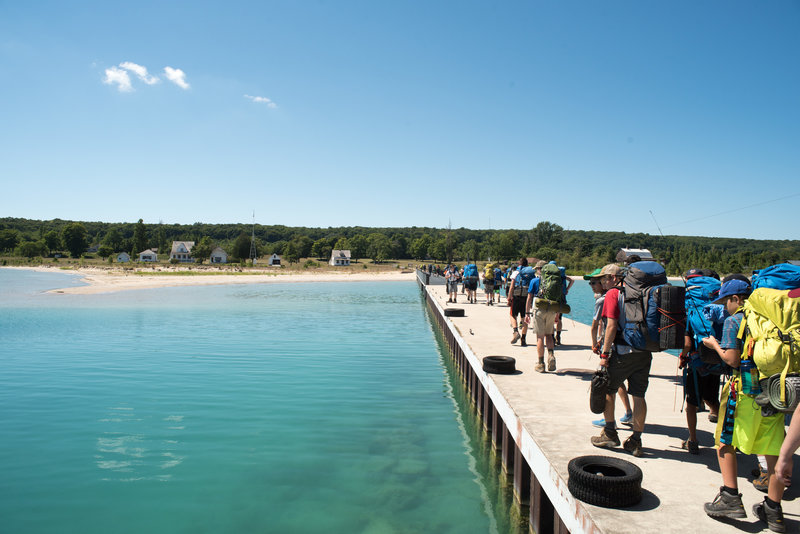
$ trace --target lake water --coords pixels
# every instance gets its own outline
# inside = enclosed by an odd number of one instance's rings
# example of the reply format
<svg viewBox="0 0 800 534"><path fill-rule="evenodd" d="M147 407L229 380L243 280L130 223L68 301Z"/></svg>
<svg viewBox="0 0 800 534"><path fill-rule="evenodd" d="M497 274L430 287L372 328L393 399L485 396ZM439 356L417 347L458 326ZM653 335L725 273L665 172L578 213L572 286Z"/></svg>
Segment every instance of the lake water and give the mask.
<svg viewBox="0 0 800 534"><path fill-rule="evenodd" d="M515 532L521 527L511 505L509 487L497 477L496 462L444 354L441 337L432 326L416 283L323 283L216 286L133 291L104 295L44 294L44 290L82 283L70 274L0 269L0 434L0 533L274 532L279 533L456 533Z"/></svg>

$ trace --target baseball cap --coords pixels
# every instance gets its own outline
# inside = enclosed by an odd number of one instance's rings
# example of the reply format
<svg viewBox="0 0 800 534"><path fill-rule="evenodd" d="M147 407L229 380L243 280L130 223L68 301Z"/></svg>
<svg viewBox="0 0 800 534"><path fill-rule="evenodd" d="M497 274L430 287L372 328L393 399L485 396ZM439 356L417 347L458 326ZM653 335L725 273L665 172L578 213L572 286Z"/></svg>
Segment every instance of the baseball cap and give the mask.
<svg viewBox="0 0 800 534"><path fill-rule="evenodd" d="M583 279L585 280L589 280L589 279L601 276L601 268L595 268L591 273L583 275Z"/></svg>
<svg viewBox="0 0 800 534"><path fill-rule="evenodd" d="M735 295L749 295L752 290L749 284L741 280L736 279L732 279L722 284L716 300L712 303L716 304L720 304L728 297Z"/></svg>
<svg viewBox="0 0 800 534"><path fill-rule="evenodd" d="M597 276L603 276L610 275L619 277L623 276L622 269L619 265L611 263L613 264L608 264L604 266L601 270L600 274Z"/></svg>
<svg viewBox="0 0 800 534"><path fill-rule="evenodd" d="M692 268L687 271L684 276L687 279L704 276L704 275L701 269L696 268Z"/></svg>

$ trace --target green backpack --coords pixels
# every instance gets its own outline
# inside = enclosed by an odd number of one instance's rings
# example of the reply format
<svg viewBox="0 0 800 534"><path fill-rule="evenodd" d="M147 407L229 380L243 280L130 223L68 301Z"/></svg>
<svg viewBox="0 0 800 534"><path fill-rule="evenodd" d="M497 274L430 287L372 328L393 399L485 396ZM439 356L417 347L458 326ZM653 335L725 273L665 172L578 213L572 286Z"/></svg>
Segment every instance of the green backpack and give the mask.
<svg viewBox="0 0 800 534"><path fill-rule="evenodd" d="M556 265L548 263L542 267L540 278L541 277L538 297L554 303L558 303L563 301L564 291L564 284L562 278L560 269Z"/></svg>

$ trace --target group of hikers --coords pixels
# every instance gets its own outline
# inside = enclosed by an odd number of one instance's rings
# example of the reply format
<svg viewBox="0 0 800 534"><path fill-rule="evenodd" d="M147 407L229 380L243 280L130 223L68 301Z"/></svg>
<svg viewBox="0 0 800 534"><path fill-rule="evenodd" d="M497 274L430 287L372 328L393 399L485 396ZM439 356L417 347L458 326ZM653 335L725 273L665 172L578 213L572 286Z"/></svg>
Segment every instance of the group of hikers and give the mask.
<svg viewBox="0 0 800 534"><path fill-rule="evenodd" d="M753 486L767 495L751 511L774 532L786 532L781 503L786 484L790 484L794 453L800 445L800 416L792 418L787 433L785 416L800 412L800 267L784 263L753 272L752 277L733 273L722 278L711 269L693 268L683 274L684 286L670 284L660 263L629 257L623 266L612 263L583 276L593 290L595 301L590 340L607 383L603 418L592 422L603 430L590 440L595 447L610 448L621 446L614 415L618 396L626 410L619 422L633 428L621 448L637 457L642 456L642 439L647 411L646 397L653 352L671 349L680 350L678 365L683 371L688 437L681 445L689 454L698 454L697 414L707 407L710 421L716 423L715 442L723 484L715 498L703 506L711 518L743 518L747 515L738 489L736 452L757 456L759 468L753 471ZM498 288L505 288L513 333L511 341L526 346L529 325L537 336L537 372L556 371L554 345L560 343L560 332L553 335L562 313L569 313L566 296L574 281L554 262L538 261L532 268L523 257L515 268L503 269L490 263L482 272L487 306L499 300ZM445 271L449 302L456 302L459 279L463 284L469 302L475 303L479 274L476 264L468 264L461 272L451 264Z"/></svg>

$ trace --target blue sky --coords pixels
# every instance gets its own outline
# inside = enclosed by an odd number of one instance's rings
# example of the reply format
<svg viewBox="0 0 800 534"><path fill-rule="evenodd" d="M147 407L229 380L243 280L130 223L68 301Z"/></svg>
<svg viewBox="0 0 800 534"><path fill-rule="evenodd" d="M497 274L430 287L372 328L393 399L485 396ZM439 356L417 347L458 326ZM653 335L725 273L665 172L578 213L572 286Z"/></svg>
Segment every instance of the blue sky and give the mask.
<svg viewBox="0 0 800 534"><path fill-rule="evenodd" d="M415 226L530 229L543 219L574 229L658 233L652 213L666 234L799 239L794 211L800 199L800 2L702 1L646 2L301 1L269 2L0 2L0 181L0 216L156 223L251 222L295 226Z"/></svg>

